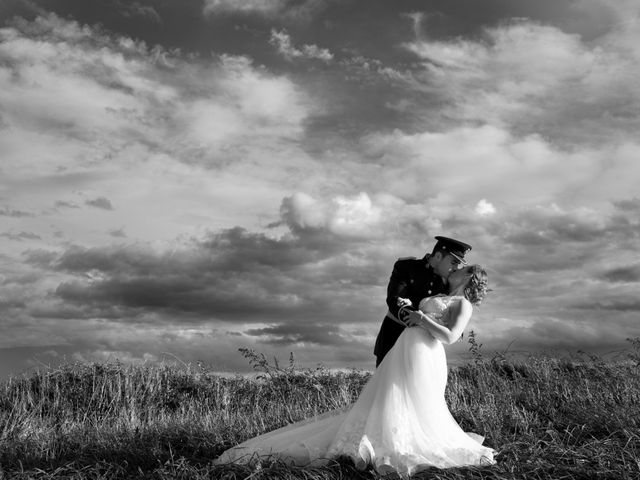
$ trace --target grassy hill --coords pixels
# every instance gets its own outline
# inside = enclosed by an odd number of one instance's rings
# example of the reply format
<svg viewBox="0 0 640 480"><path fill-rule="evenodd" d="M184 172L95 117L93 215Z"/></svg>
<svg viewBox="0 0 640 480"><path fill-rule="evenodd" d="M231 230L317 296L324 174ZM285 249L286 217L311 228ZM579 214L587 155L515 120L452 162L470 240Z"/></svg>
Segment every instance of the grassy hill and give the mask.
<svg viewBox="0 0 640 480"><path fill-rule="evenodd" d="M312 415L348 405L355 399L366 382L369 374L355 371L342 373L297 369L293 362L285 367L272 365L262 356L246 349L243 353L262 375L258 378L224 378L195 365L182 368L167 365L75 364L15 377L0 384L0 478L142 478L309 479L380 478L372 471L357 472L345 459L323 468L295 468L272 462L255 471L246 466L215 466L210 463L221 451L245 439ZM486 435L485 443L499 451L496 467L435 470L421 473L415 478L461 479L640 479L640 339L634 339L627 360L607 363L597 357L584 357L581 361L539 357L517 362L501 356L483 360L477 345L472 344L473 362L451 370L446 394L450 410L464 429Z"/></svg>

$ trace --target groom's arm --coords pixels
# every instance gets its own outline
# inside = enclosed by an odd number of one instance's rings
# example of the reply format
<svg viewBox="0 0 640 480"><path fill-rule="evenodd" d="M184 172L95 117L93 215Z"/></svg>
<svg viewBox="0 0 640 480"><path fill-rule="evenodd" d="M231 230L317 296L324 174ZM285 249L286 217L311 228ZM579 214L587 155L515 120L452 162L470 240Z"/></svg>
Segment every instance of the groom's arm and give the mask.
<svg viewBox="0 0 640 480"><path fill-rule="evenodd" d="M397 261L395 264L388 284L386 302L390 312L397 318L399 309L398 300L399 297L408 298L408 273L402 261ZM412 309L415 307L404 307Z"/></svg>

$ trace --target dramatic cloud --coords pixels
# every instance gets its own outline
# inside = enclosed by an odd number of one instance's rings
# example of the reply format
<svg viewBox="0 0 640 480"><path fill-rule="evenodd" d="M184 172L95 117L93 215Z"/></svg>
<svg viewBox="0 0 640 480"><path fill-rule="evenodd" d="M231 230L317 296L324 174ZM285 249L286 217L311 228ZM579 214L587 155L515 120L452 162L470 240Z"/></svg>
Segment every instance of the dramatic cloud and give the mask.
<svg viewBox="0 0 640 480"><path fill-rule="evenodd" d="M616 195L624 198L635 194L634 174L640 174L640 168L634 159L640 145L631 143L621 146L606 144L596 147L577 146L570 150L561 149L536 133L522 138L495 126L485 125L480 127L461 127L442 132L428 132L409 134L397 130L390 134L375 134L365 138L364 146L367 155L373 158L386 160L388 167L382 174L385 183L394 191L402 192L405 196L414 199L434 191L460 201L471 201L473 196L491 193L493 203L514 201L521 205L543 203L551 199L562 201L572 199L589 204L609 200L612 193L609 186L616 183ZM408 178L400 174L407 168L415 174Z"/></svg>
<svg viewBox="0 0 640 480"><path fill-rule="evenodd" d="M407 48L424 61L424 72L416 80L416 88L424 94L435 95L448 104L441 111L442 115L457 122L480 122L508 128L522 134L539 134L562 144L575 141L593 144L626 138L626 132L638 130L638 117L629 113L640 105L640 89L634 79L640 73L637 61L639 50L629 44L629 30L625 27L589 44L582 42L578 35L566 33L552 26L521 20L485 30L485 40L480 42L464 39L445 41L420 40L405 44Z"/></svg>
<svg viewBox="0 0 640 480"><path fill-rule="evenodd" d="M104 218L103 231L134 223L134 230L154 231L153 225L143 226L133 218L144 213L146 218L166 219L167 212L184 226L183 205L172 205L175 194L197 209L192 214L206 219L212 204L218 204L232 192L239 197L235 208L227 202L228 223L242 215L277 206L282 196L280 182L299 184L304 174L293 174L293 168L314 169L313 163L296 144L304 130L304 120L314 106L301 89L286 77L273 75L246 57L225 55L208 62L188 62L175 57L173 67L160 60L174 55L123 37L110 37L93 29L49 15L30 23L19 21L1 31L0 103L6 128L0 130L6 198L12 198L0 213L14 218L32 216L54 204L62 214L65 209L83 205L107 209L128 205L111 220ZM41 231L43 223L35 219L29 227L44 238L52 234ZM85 225L91 224L92 212L74 214ZM271 165L259 162L265 150L275 156ZM225 168L214 175L192 173L200 169ZM167 239L178 232L161 225L154 232L164 231ZM292 171L288 179L276 172L275 165ZM81 233L77 231L66 231L71 238ZM51 202L51 196L65 199Z"/></svg>
<svg viewBox="0 0 640 480"><path fill-rule="evenodd" d="M230 372L248 368L236 349L246 346L284 359L292 350L307 365L372 367L372 346L383 315L386 284L395 258L427 254L437 234L459 237L474 246L468 260L486 266L493 292L475 313L472 326L486 350L533 352L542 350L607 352L624 348L626 338L637 336L640 235L640 203L636 186L640 173L639 110L640 9L634 1L502 2L492 0L482 9L446 2L437 9L422 2L247 1L165 2L102 2L95 11L75 2L17 1L0 6L0 240L1 374L63 359L157 361L174 355L184 361L201 361ZM465 357L466 341L449 348L452 363Z"/></svg>

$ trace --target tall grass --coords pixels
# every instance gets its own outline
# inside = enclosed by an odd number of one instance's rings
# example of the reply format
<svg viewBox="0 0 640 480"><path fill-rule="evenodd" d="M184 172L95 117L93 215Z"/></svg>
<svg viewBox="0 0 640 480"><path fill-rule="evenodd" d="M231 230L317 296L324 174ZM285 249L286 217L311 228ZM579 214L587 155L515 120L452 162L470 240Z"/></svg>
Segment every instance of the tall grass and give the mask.
<svg viewBox="0 0 640 480"><path fill-rule="evenodd" d="M317 413L343 407L353 402L368 379L368 374L355 371L336 373L324 369L308 370L296 368L293 358L285 368L268 362L264 356L245 349L242 353L261 374L260 378L225 378L198 366L177 367L168 365L74 364L15 377L0 384L0 476L22 478L304 478L308 479L379 478L373 471L359 472L343 459L323 468L296 468L273 462L256 471L244 466L214 466L210 461L225 449L245 439ZM640 479L640 341L631 339L633 350L626 361L607 363L596 357L571 360L536 356L521 362L499 356L485 360L473 335L471 339L472 362L451 370L446 395L451 412L465 430L485 434L487 444L499 450L496 467L432 470L417 475L421 478Z"/></svg>

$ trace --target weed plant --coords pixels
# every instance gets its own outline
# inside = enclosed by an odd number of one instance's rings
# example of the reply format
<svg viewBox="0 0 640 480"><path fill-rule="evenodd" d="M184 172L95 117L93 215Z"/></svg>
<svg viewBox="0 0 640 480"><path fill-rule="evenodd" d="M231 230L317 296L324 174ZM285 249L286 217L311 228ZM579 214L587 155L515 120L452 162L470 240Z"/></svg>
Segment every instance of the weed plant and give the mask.
<svg viewBox="0 0 640 480"><path fill-rule="evenodd" d="M235 465L213 465L211 461L225 449L251 437L310 416L352 404L370 376L361 371L331 372L321 367L314 370L297 368L293 356L284 367L249 349L240 351L260 374L256 378L220 376L201 365L180 368L172 365L72 364L13 377L0 384L0 478L44 478L107 479L115 478L192 479L380 479L373 470L357 471L348 460L340 459L322 468L289 467L281 462L266 462L258 469ZM452 414L465 430L485 434L485 443L499 451L496 466L440 470L431 469L415 477L432 479L640 479L640 339L630 339L631 351L625 361L607 362L593 355L572 360L539 356L519 362L501 355L485 358L473 334L469 338L472 361L450 371L446 397Z"/></svg>

